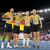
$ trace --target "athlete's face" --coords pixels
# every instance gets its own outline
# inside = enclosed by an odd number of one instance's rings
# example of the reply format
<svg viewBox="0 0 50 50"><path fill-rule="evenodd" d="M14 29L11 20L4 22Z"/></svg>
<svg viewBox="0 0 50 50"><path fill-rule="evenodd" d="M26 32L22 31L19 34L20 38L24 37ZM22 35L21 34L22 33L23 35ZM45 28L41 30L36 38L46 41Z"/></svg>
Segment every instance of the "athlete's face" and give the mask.
<svg viewBox="0 0 50 50"><path fill-rule="evenodd" d="M29 11L27 11L26 14L26 16L29 16Z"/></svg>
<svg viewBox="0 0 50 50"><path fill-rule="evenodd" d="M22 16L22 12L17 14L19 15L17 16Z"/></svg>
<svg viewBox="0 0 50 50"><path fill-rule="evenodd" d="M33 14L36 14L36 10L34 8L32 11Z"/></svg>
<svg viewBox="0 0 50 50"><path fill-rule="evenodd" d="M11 7L10 12L12 12L13 14L14 10L13 7L12 9Z"/></svg>

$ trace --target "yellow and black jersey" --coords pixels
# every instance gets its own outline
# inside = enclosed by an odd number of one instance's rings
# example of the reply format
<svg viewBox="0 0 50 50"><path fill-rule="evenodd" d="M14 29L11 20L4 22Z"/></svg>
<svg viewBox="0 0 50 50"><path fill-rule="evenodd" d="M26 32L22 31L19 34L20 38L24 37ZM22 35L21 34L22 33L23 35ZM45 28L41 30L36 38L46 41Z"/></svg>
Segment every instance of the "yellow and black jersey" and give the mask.
<svg viewBox="0 0 50 50"><path fill-rule="evenodd" d="M42 20L41 22L40 17L37 13L36 15L31 15L32 20L34 25L36 25L40 24L41 29L42 27Z"/></svg>
<svg viewBox="0 0 50 50"><path fill-rule="evenodd" d="M15 26L19 26L20 24L20 17L16 15L15 18Z"/></svg>
<svg viewBox="0 0 50 50"><path fill-rule="evenodd" d="M17 15L15 17L15 25L18 26L20 25L21 21L24 21L24 18Z"/></svg>
<svg viewBox="0 0 50 50"><path fill-rule="evenodd" d="M24 18L25 22L25 26L30 26L31 21L31 17L29 16L27 17L26 15Z"/></svg>
<svg viewBox="0 0 50 50"><path fill-rule="evenodd" d="M37 15L31 15L32 20L34 25L35 25L39 24L40 18L40 16L36 14Z"/></svg>
<svg viewBox="0 0 50 50"><path fill-rule="evenodd" d="M4 17L5 19L6 17L6 22L7 24L11 24L13 19L13 13L9 12L7 12L3 15Z"/></svg>

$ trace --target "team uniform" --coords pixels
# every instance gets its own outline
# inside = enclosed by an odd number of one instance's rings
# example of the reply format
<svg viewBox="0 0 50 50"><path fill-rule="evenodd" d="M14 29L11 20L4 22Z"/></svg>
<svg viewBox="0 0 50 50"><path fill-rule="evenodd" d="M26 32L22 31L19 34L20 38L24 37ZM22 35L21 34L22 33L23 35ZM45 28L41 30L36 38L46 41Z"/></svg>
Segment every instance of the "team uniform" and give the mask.
<svg viewBox="0 0 50 50"><path fill-rule="evenodd" d="M29 44L29 35L31 31L30 29L31 17L29 16L27 17L26 15L24 18L25 25L24 26L24 35L23 42L23 46L22 46L24 49L25 45L25 41L27 40L26 45L26 47L30 48L28 47L30 47ZM26 39L26 38L27 38L27 39Z"/></svg>
<svg viewBox="0 0 50 50"><path fill-rule="evenodd" d="M31 26L31 30L32 32L36 32L40 30L40 16L38 15L34 15L36 16L31 15L32 21Z"/></svg>
<svg viewBox="0 0 50 50"><path fill-rule="evenodd" d="M12 30L12 25L13 17L13 13L9 12L5 13L3 16L5 19L6 17L6 24L4 28L4 33L2 37L4 37L2 39L2 43L1 48L4 48L4 42L6 35L6 33L10 33L8 35L8 42L7 47L12 48L10 45L10 42Z"/></svg>
<svg viewBox="0 0 50 50"><path fill-rule="evenodd" d="M20 17L19 16L15 16L15 23L13 31L13 33L18 33L19 35L19 29L20 21Z"/></svg>
<svg viewBox="0 0 50 50"><path fill-rule="evenodd" d="M24 18L25 22L24 32L28 34L30 34L31 30L30 29L31 17L29 16Z"/></svg>
<svg viewBox="0 0 50 50"><path fill-rule="evenodd" d="M5 27L4 32L12 32L12 26L13 14L11 12L7 12L6 14L5 12L6 22L6 29Z"/></svg>
<svg viewBox="0 0 50 50"><path fill-rule="evenodd" d="M31 28L34 35L34 40L33 38L34 43L33 47L36 47L36 37L38 41L38 46L37 46L39 49L40 45L40 27L42 27L42 22L41 24L40 16L36 14L35 15L31 15L32 20L32 24Z"/></svg>
<svg viewBox="0 0 50 50"><path fill-rule="evenodd" d="M18 33L19 35L20 32L24 32L24 29L20 27L21 24L24 25L24 21L23 23L24 19L23 17L15 16L15 23L13 31L14 33ZM23 26L22 25L22 27L23 27Z"/></svg>

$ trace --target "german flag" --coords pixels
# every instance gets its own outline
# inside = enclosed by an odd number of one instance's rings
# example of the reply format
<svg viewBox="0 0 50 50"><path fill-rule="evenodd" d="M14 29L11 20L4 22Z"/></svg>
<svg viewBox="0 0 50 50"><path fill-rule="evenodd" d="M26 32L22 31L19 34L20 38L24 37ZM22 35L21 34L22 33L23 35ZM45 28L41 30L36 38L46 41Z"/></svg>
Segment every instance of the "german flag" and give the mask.
<svg viewBox="0 0 50 50"><path fill-rule="evenodd" d="M23 31L24 31L24 26L25 22L23 21L21 21L20 24L20 30Z"/></svg>

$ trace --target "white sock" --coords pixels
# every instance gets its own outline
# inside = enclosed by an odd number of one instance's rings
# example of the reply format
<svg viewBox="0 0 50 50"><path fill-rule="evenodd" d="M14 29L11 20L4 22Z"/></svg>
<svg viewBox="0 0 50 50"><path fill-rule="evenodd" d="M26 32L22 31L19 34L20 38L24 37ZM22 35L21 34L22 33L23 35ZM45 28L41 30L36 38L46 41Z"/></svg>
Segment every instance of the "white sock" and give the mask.
<svg viewBox="0 0 50 50"><path fill-rule="evenodd" d="M10 42L8 42L7 45L10 46Z"/></svg>
<svg viewBox="0 0 50 50"><path fill-rule="evenodd" d="M2 42L2 46L4 46L4 42Z"/></svg>
<svg viewBox="0 0 50 50"><path fill-rule="evenodd" d="M27 39L27 47L29 44L29 39Z"/></svg>
<svg viewBox="0 0 50 50"><path fill-rule="evenodd" d="M23 39L23 44L25 47L25 41L27 40Z"/></svg>

